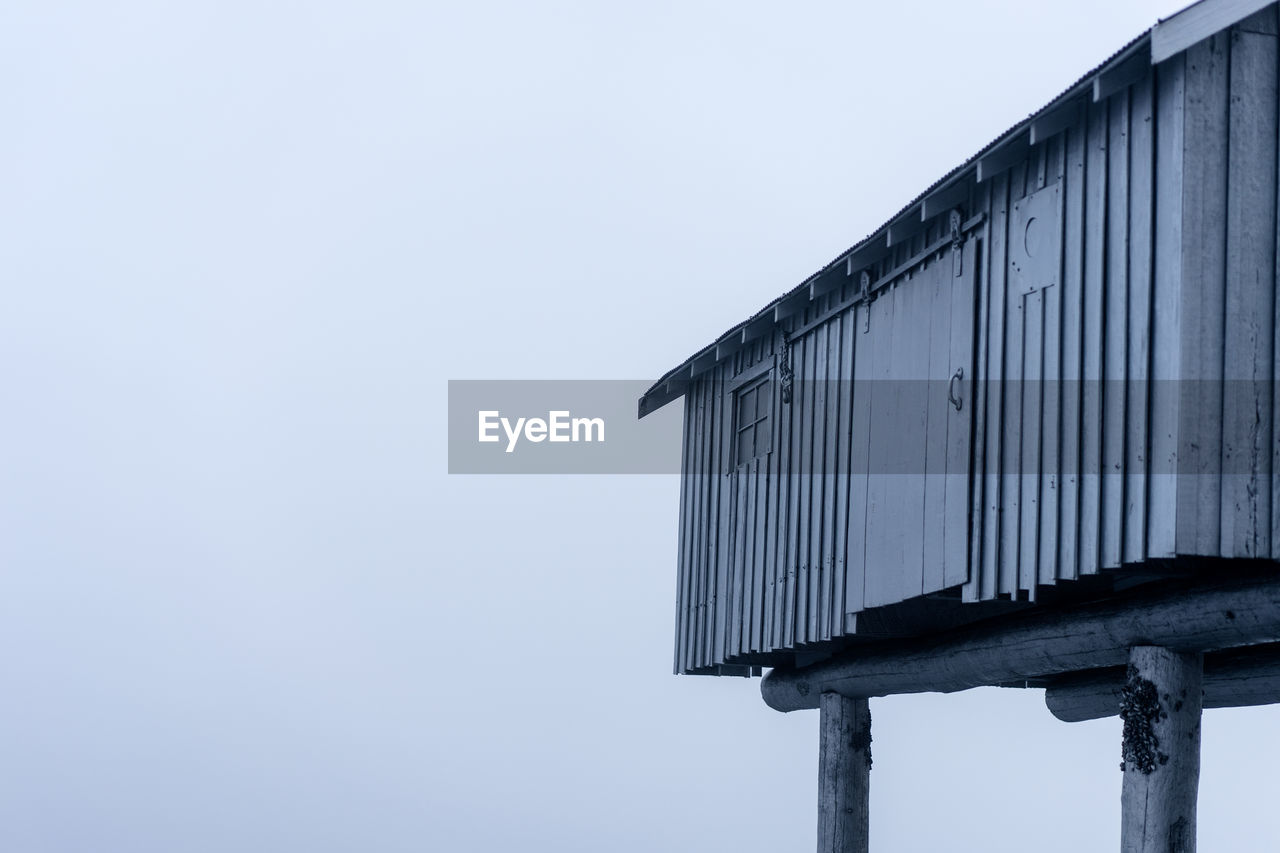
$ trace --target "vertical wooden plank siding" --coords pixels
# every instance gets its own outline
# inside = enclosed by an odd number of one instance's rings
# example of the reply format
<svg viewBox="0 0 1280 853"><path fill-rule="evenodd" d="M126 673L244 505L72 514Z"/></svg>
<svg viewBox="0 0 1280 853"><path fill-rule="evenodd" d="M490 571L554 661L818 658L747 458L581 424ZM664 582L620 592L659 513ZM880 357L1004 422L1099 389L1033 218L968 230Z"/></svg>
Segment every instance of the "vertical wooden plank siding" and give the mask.
<svg viewBox="0 0 1280 853"><path fill-rule="evenodd" d="M759 634L762 619L761 598L763 586L763 541L768 536L767 513L767 459L757 453L745 467L748 479L749 501L745 523L748 528L747 553L746 560L748 575L745 586L742 649L743 653L760 651ZM761 340L759 349L751 352L751 368L767 361L767 341Z"/></svg>
<svg viewBox="0 0 1280 853"><path fill-rule="evenodd" d="M779 649L786 646L787 608L790 602L788 584L790 568L788 537L793 524L789 516L789 511L794 475L790 460L791 432L790 419L791 405L782 403L780 390L777 396L778 432L773 441L777 449L778 497L774 515L775 520L774 569L775 586L774 597L774 619L772 648ZM785 346L779 343L780 358L790 358Z"/></svg>
<svg viewBox="0 0 1280 853"><path fill-rule="evenodd" d="M1084 212L1085 231L1083 235L1084 273L1082 301L1082 389L1080 437L1081 465L1079 512L1078 569L1080 576L1098 572L1101 552L1102 402L1103 368L1102 361L1106 224L1106 193L1108 177L1108 105L1104 102L1090 105L1088 112Z"/></svg>
<svg viewBox="0 0 1280 853"><path fill-rule="evenodd" d="M982 560L979 577L979 599L986 600L995 598L998 593L1005 590L1000 581L1001 552L1000 548L1001 470L1003 432L1004 428L1003 391L1004 381L1003 356L1005 325L1005 283L1008 198L1008 181L1006 175L998 175L991 181L990 218L991 249L986 267L989 310L989 346L985 357L986 373L982 378L987 388L985 467L979 474L984 477Z"/></svg>
<svg viewBox="0 0 1280 853"><path fill-rule="evenodd" d="M703 427L709 433L705 438L700 473L704 481L704 490L709 494L714 486L716 498L708 514L706 534L713 547L704 549L699 561L691 570L695 575L694 584L698 584L698 575L704 571L714 578L724 577L725 595L717 598L717 616L719 631L713 623L712 630L719 636L721 647L727 656L733 652L728 646L731 616L728 604L732 598L734 562L731 557L732 531L728 526L732 521L733 514L730 507L734 499L732 483L727 480L720 451L730 427L717 424L707 424ZM726 379L732 375L732 369L714 370L714 380L699 390L707 405L712 407L722 395ZM699 665L705 665L709 659L700 659Z"/></svg>
<svg viewBox="0 0 1280 853"><path fill-rule="evenodd" d="M750 595L752 583L752 529L751 519L754 511L751 466L754 460L743 462L736 458L736 434L725 445L728 457L726 469L733 471L733 487L737 493L736 510L733 520L735 565L739 576L733 586L735 596L733 604L733 629L729 645L735 655L742 654L746 650L750 627ZM736 398L733 394L724 394L726 416L724 422L731 434L735 416ZM749 365L750 351L739 354L739 374Z"/></svg>
<svg viewBox="0 0 1280 853"><path fill-rule="evenodd" d="M741 493L740 510L736 525L739 536L738 552L740 556L741 578L737 586L738 596L736 605L737 627L733 640L736 655L749 651L751 627L751 606L754 571L753 559L754 553L752 531L756 508L753 469L755 462L754 458L739 468L737 487Z"/></svg>
<svg viewBox="0 0 1280 853"><path fill-rule="evenodd" d="M723 490L731 486L725 482L724 474L731 464L732 432L732 419L727 416L732 404L723 394L711 389L706 409L710 414L709 428L711 444L709 450L710 469L707 478L707 502L708 547L704 562L705 585L707 590L707 617L704 621L703 660L708 663L716 661L716 638L724 633L717 633L717 623L714 617L724 610L724 599L718 594L722 578L727 591L736 588L732 573L735 567L720 558L729 551L724 538L733 536L723 518L725 503L721 498ZM732 651L726 645L726 652Z"/></svg>
<svg viewBox="0 0 1280 853"><path fill-rule="evenodd" d="M1138 562L1146 558L1149 439L1151 310L1154 180L1154 146L1153 117L1154 78L1149 76L1131 88L1128 143L1129 155L1128 222L1129 226L1127 287L1128 299L1128 319L1125 400L1126 416L1123 465L1124 479L1123 532L1120 552L1122 562Z"/></svg>
<svg viewBox="0 0 1280 853"><path fill-rule="evenodd" d="M1228 36L1222 32L1190 48L1186 53L1183 198L1182 287L1181 386L1183 394L1180 406L1176 552L1208 555L1220 546L1221 484L1221 434L1223 359L1223 307L1226 243L1225 199L1227 178Z"/></svg>
<svg viewBox="0 0 1280 853"><path fill-rule="evenodd" d="M1022 579L1020 571L1021 509L1021 457L1023 435L1022 394L1023 309L1021 295L1009 280L1008 264L1016 242L1021 236L1013 232L1012 206L1024 197L1026 164L1022 163L1009 169L1009 189L1005 247L1006 290L1004 303L1005 333L1003 371L1008 380L1004 401L1001 465L1000 586L1000 593L1017 599Z"/></svg>
<svg viewBox="0 0 1280 853"><path fill-rule="evenodd" d="M1273 340L1272 385L1273 396L1271 414L1272 437L1271 462L1271 559L1280 559L1280 475L1280 444L1275 434L1280 427L1280 393L1276 393L1275 384L1280 381L1280 335L1275 335ZM1277 232L1274 238L1277 246L1276 261L1277 266L1273 270L1273 274L1280 282L1280 195L1275 200L1277 212L1276 220ZM1276 299L1273 307L1274 315L1273 329L1280 328L1280 299ZM1273 102L1270 108L1277 111L1280 117L1280 104ZM1276 192L1280 194L1280 180Z"/></svg>
<svg viewBox="0 0 1280 853"><path fill-rule="evenodd" d="M1043 388L1044 296L1048 291L1041 290L1018 297L1022 362L1020 366L1021 380L1019 390L1020 405L1018 481L1021 517L1014 522L1019 530L1018 589L1030 593L1033 601L1038 575L1039 540L1039 490L1041 478L1040 454L1042 441Z"/></svg>
<svg viewBox="0 0 1280 853"><path fill-rule="evenodd" d="M991 246L991 227L989 218L983 228L981 240L970 255L975 260L968 278L977 291L976 345L971 363L972 415L973 433L972 437L973 461L970 478L970 505L973 509L966 527L970 540L966 578L962 590L962 601L975 602L981 598L983 570L985 563L986 519L989 515L985 510L987 475L987 447L983 437L987 435L988 400L987 355L990 322L989 252L983 250ZM978 205L990 211L989 199L991 190L989 184L984 187Z"/></svg>
<svg viewBox="0 0 1280 853"><path fill-rule="evenodd" d="M1025 161L976 185L962 216L971 222L958 261L947 246L947 216L932 221L873 268L873 297L855 301L856 279L815 298L804 310L695 379L686 394L673 660L676 671L715 672L720 665L757 661L856 632L860 612L952 589L966 602L1035 597L1043 587L1159 557L1280 557L1280 447L1277 443L1280 305L1276 297L1280 227L1280 24L1273 6L1156 67L1142 80L1098 103L1082 101L1078 121L1031 148ZM735 382L768 375L768 446L750 459L737 458ZM1032 279L1027 271L1032 210L1053 230L1052 280ZM781 401L782 353L795 373L790 402Z"/></svg>
<svg viewBox="0 0 1280 853"><path fill-rule="evenodd" d="M870 309L870 329L868 346L875 351L872 379L869 385L872 414L869 425L870 449L868 463L868 482L865 567L864 582L864 607L873 607L893 602L896 588L890 585L893 578L886 569L890 566L901 567L903 555L892 547L904 533L894 528L900 522L891 515L889 477L885 472L893 446L894 427L884 413L895 410L898 402L892 376L893 361L892 334L895 305L894 287L872 302Z"/></svg>
<svg viewBox="0 0 1280 853"><path fill-rule="evenodd" d="M829 367L828 340L831 323L817 327L807 338L813 345L814 356L813 367L806 375L813 386L812 406L808 415L813 428L811 443L811 505L809 520L807 573L808 577L805 640L810 643L818 638L821 613L821 591L824 585L825 561L823 551L822 526L826 478L824 472L826 448L826 436L831 426L827 419L827 372Z"/></svg>
<svg viewBox="0 0 1280 853"><path fill-rule="evenodd" d="M864 303L857 306L852 332L854 365L852 396L850 481L849 485L850 499L847 542L848 546L844 614L855 614L864 608L869 487L872 386L871 379L874 374L875 348L869 334L871 305ZM850 620L846 620L846 626L851 628Z"/></svg>
<svg viewBox="0 0 1280 853"><path fill-rule="evenodd" d="M1154 203L1154 228L1151 365L1150 470L1148 509L1148 555L1167 559L1176 553L1180 384L1181 372L1183 195L1181 186L1184 151L1184 87L1185 57L1179 56L1157 67L1156 132Z"/></svg>
<svg viewBox="0 0 1280 853"><path fill-rule="evenodd" d="M765 608L765 595L767 587L767 547L772 531L769 502L770 486L769 467L770 455L757 455L753 465L753 473L756 508L753 536L753 566L751 651L756 652L763 651L765 643L764 630ZM772 351L768 346L768 341L762 341L757 361L772 364ZM771 380L767 387L770 408L777 395L776 385ZM769 423L770 437L776 423L772 419ZM769 376L774 375L771 366Z"/></svg>
<svg viewBox="0 0 1280 853"><path fill-rule="evenodd" d="M690 621L687 654L693 666L701 665L706 657L704 644L708 594L707 586L708 556L712 554L713 530L709 515L713 510L709 497L713 448L718 436L710 427L714 420L714 395L709 390L699 395L696 426L699 461L698 481L695 499L694 520L693 562L691 566L693 597Z"/></svg>
<svg viewBox="0 0 1280 853"><path fill-rule="evenodd" d="M835 515L832 521L834 528L834 553L835 567L830 618L831 637L841 637L845 632L846 594L850 546L849 537L849 510L853 485L850 468L852 436L853 390L853 364L857 326L855 311L849 310L842 315L839 382L839 410L840 426L837 447Z"/></svg>
<svg viewBox="0 0 1280 853"><path fill-rule="evenodd" d="M782 454L779 449L785 446L785 441L781 441L778 433L782 428L782 404L780 390L776 387L770 397L770 437L772 449L768 457L768 471L767 506L769 515L767 527L768 538L764 544L765 552L765 585L763 599L762 647L765 652L779 648L777 629L779 614L777 593L779 588L777 543L784 534L785 524L781 517L780 508L782 489ZM777 350L775 334L771 340L775 363ZM775 378L779 368L775 366Z"/></svg>
<svg viewBox="0 0 1280 853"><path fill-rule="evenodd" d="M825 418L827 425L822 476L823 495L821 527L822 584L820 592L819 622L816 634L817 640L829 640L832 636L832 600L835 584L836 559L835 548L838 473L838 445L840 432L846 426L841 423L840 413L843 388L839 380L843 353L842 337L845 315L837 315L826 325L828 337L827 343L828 355L824 383L827 388Z"/></svg>
<svg viewBox="0 0 1280 853"><path fill-rule="evenodd" d="M742 567L741 594L738 601L739 615L739 629L736 642L739 655L750 651L753 626L753 605L757 576L755 541L760 530L756 520L759 508L758 497L758 483L759 461L755 456L746 461L737 460L736 476L739 488L745 493L738 525L742 533ZM749 351L742 367L744 371L756 362L755 351ZM729 453L734 453L732 442Z"/></svg>
<svg viewBox="0 0 1280 853"><path fill-rule="evenodd" d="M1227 246L1224 309L1227 334L1224 340L1224 357L1221 555L1253 558L1271 554L1271 424L1274 338L1276 137L1277 61L1276 13L1274 5L1241 22L1232 30L1230 46L1227 207Z"/></svg>
<svg viewBox="0 0 1280 853"><path fill-rule="evenodd" d="M951 296L948 310L950 321L947 330L949 359L944 373L949 398L952 375L959 373L960 408L953 410L949 399L942 403L942 389L930 390L930 399L940 401L945 413L946 458L942 480L944 495L942 514L943 544L943 564L940 588L953 588L967 583L970 577L970 540L972 528L970 521L970 483L979 479L972 476L971 457L974 447L975 390L978 386L974 364L975 286L979 273L980 251L977 239L970 238L962 245L959 274L955 272L953 264L943 260L938 273Z"/></svg>
<svg viewBox="0 0 1280 853"><path fill-rule="evenodd" d="M1086 169L1085 126L1080 123L1066 130L1067 167L1064 173L1063 276L1059 297L1061 308L1061 422L1062 426L1059 513L1059 550L1057 578L1071 580L1079 576L1078 550L1080 533L1081 451L1083 368L1082 354L1084 303L1084 226Z"/></svg>
<svg viewBox="0 0 1280 853"><path fill-rule="evenodd" d="M1049 178L1050 184L1057 184L1056 236L1057 256L1053 260L1057 275L1057 284L1043 291L1044 307L1042 354L1042 393L1040 466L1039 473L1039 553L1037 557L1037 585L1052 585L1058 577L1059 549L1058 536L1061 459L1061 362L1062 350L1061 333L1063 284L1065 217L1066 147L1064 138L1058 137L1053 140L1053 155Z"/></svg>
<svg viewBox="0 0 1280 853"><path fill-rule="evenodd" d="M778 642L780 648L790 648L794 643L794 627L798 506L800 483L800 471L796 452L800 442L796 415L798 408L796 401L802 392L797 386L790 404L782 406L782 428L778 446L782 455L785 500L779 506L779 516L784 528L778 542L780 587ZM788 363L798 368L798 352L792 343L787 352Z"/></svg>
<svg viewBox="0 0 1280 853"><path fill-rule="evenodd" d="M1053 301L1061 287L1053 286L1024 295L1023 354L1024 391L1023 398L1024 428L1022 476L1023 509L1025 534L1021 537L1019 561L1023 587L1032 601L1036 600L1038 581L1044 570L1040 565L1045 533L1042 522L1051 475L1045 454L1050 428L1046 416L1051 407L1046 383L1052 381L1048 371L1055 354L1047 351L1046 344L1050 334ZM1057 183L1060 173L1052 164L1059 140L1053 137L1033 153L1036 173L1033 185L1029 175L1026 191L1029 196ZM1060 199L1054 207L1051 230L1061 230ZM1053 242L1054 265L1060 269L1061 242ZM1024 232L1024 248L1029 235Z"/></svg>
<svg viewBox="0 0 1280 853"><path fill-rule="evenodd" d="M809 590L811 583L813 553L816 548L813 542L811 519L813 511L814 470L814 434L817 427L814 416L816 386L813 380L816 365L814 340L810 335L796 340L796 348L802 354L796 398L799 403L795 408L800 418L797 431L801 438L800 454L801 478L799 509L800 522L798 533L797 578L795 630L797 643L809 642Z"/></svg>
<svg viewBox="0 0 1280 853"><path fill-rule="evenodd" d="M1124 472L1127 406L1126 382L1127 371L1129 235L1129 104L1130 90L1124 90L1109 99L1107 182L1105 190L1106 234L1103 288L1103 326L1101 417L1101 489L1100 512L1101 568L1119 566L1122 559L1125 489Z"/></svg>
<svg viewBox="0 0 1280 853"><path fill-rule="evenodd" d="M952 317L951 293L953 280L950 264L934 263L930 269L927 279L919 282L917 288L928 287L928 340L924 342L928 362L925 393L926 437L924 452L924 504L921 523L922 561L923 565L922 586L917 594L934 592L945 588L944 571L945 554L944 546L945 525L938 522L945 518L948 413L951 405L942 389L947 386L951 375L950 329Z"/></svg>
<svg viewBox="0 0 1280 853"><path fill-rule="evenodd" d="M680 502L676 588L676 603L674 617L673 670L677 675L688 667L683 655L685 644L684 632L687 621L685 609L689 595L686 584L688 576L690 538L693 531L690 521L692 481L696 478L696 467L691 466L693 425L691 413L695 396L692 392L684 398L682 446L683 450L682 469L680 484Z"/></svg>
<svg viewBox="0 0 1280 853"><path fill-rule="evenodd" d="M927 434L928 348L918 338L921 329L929 329L931 288L928 283L942 266L935 262L926 262L925 266L910 274L908 279L895 289L895 300L903 310L895 309L894 337L895 348L895 384L899 389L901 405L901 430L895 440L898 458L897 472L892 475L895 500L902 526L903 562L899 568L885 567L897 576L897 601L922 595L924 573L922 539L925 522L925 502L927 483L924 467L926 459Z"/></svg>
<svg viewBox="0 0 1280 853"><path fill-rule="evenodd" d="M685 435L682 486L682 511L681 522L683 530L679 570L680 606L678 613L676 663L678 671L687 671L693 663L688 656L690 613L694 592L692 585L692 567L695 561L695 542L697 535L697 526L695 518L697 481L699 477L698 454L697 410L699 394L692 388L686 399L685 410Z"/></svg>
<svg viewBox="0 0 1280 853"><path fill-rule="evenodd" d="M691 550L688 570L690 575L689 584L690 592L689 603L686 612L685 652L686 668L693 668L701 664L697 654L697 637L698 613L701 608L701 589L698 581L704 553L703 543L705 532L703 493L706 477L704 471L706 464L705 448L709 438L705 425L704 410L706 393L698 394L693 408L694 420L694 451L696 463L693 494Z"/></svg>
<svg viewBox="0 0 1280 853"><path fill-rule="evenodd" d="M714 600L714 586L717 567L715 558L719 544L718 516L719 508L712 493L713 487L717 486L720 448L723 443L722 431L717 425L720 394L708 393L705 397L702 409L703 424L706 432L704 452L707 459L709 470L702 483L699 514L704 529L700 543L698 573L699 602L698 617L695 627L695 654L698 661L704 663L714 658L714 650L710 642L714 631L714 612L720 602Z"/></svg>

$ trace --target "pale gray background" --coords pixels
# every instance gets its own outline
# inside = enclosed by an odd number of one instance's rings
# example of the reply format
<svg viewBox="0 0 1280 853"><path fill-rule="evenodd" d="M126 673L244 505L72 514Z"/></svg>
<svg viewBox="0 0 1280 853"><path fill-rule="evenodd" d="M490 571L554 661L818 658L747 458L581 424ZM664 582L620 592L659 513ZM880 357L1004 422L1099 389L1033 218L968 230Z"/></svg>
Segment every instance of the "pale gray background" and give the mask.
<svg viewBox="0 0 1280 853"><path fill-rule="evenodd" d="M444 437L446 378L645 378L665 370L868 233L922 188L1179 3L1054 3L223 3L7 3L0 15L2 268L0 352L0 851L769 851L813 849L817 717L766 710L755 682L670 676L677 514L676 477L447 477ZM1115 721L1068 726L1049 717L1038 691L990 691L875 701L874 841L877 851L1064 851L1113 849L1118 839L1119 727ZM1272 851L1280 841L1275 779L1279 711L1211 711L1205 716L1200 849Z"/></svg>

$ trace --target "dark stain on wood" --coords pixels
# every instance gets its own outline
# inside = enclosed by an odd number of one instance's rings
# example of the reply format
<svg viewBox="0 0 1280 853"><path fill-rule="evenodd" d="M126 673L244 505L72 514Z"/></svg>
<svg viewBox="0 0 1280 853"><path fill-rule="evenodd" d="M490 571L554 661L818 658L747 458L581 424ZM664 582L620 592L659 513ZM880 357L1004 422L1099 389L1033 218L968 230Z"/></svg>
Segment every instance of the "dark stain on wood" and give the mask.
<svg viewBox="0 0 1280 853"><path fill-rule="evenodd" d="M1195 850L1194 839L1189 831L1189 824L1188 819L1184 816L1179 818L1171 825L1168 837L1168 853L1191 853Z"/></svg>
<svg viewBox="0 0 1280 853"><path fill-rule="evenodd" d="M873 763L871 747L872 740L870 711L869 708L861 723L851 734L850 743L854 750L864 755L867 768L871 768Z"/></svg>
<svg viewBox="0 0 1280 853"><path fill-rule="evenodd" d="M1123 722L1121 771L1125 770L1127 766L1149 776L1160 765L1168 762L1168 755L1160 750L1160 744L1155 729L1156 722L1167 716L1162 706L1155 684L1140 675L1136 667L1130 663L1122 693L1120 716Z"/></svg>

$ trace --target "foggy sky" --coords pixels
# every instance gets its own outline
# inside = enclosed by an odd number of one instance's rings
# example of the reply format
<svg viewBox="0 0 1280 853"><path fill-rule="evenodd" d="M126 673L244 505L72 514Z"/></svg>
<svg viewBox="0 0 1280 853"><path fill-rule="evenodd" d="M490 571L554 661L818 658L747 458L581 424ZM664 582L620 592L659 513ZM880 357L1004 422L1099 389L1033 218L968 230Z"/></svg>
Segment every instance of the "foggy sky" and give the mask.
<svg viewBox="0 0 1280 853"><path fill-rule="evenodd" d="M990 3L9 3L0 14L0 93L4 113L0 325L0 851L771 851L812 849L816 815L817 714L780 715L763 706L756 681L671 676L678 490L676 476L466 477L445 474L446 379L647 379L661 374L861 239L917 193L1181 3ZM1114 848L1119 834L1119 721L1061 724L1044 709L1042 691L991 690L873 700L872 842L877 851L1070 851ZM1206 712L1199 821L1201 850L1272 851L1280 838L1274 779L1280 710L1269 708Z"/></svg>

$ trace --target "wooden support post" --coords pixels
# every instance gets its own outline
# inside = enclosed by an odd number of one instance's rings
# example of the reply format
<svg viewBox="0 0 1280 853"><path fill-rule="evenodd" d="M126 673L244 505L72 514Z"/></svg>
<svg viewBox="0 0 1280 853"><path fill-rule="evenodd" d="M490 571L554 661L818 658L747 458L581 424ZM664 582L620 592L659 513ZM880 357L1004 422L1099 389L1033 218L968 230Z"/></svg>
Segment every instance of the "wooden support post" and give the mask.
<svg viewBox="0 0 1280 853"><path fill-rule="evenodd" d="M868 822L869 808L869 775L871 764L871 722L868 700L864 698L850 698L834 693L823 693L820 702L819 795L817 853L867 853L869 844Z"/></svg>
<svg viewBox="0 0 1280 853"><path fill-rule="evenodd" d="M1199 772L1202 675L1202 655L1182 653L1158 646L1132 647L1120 713L1123 721L1122 853L1194 853L1196 846L1196 807Z"/></svg>

